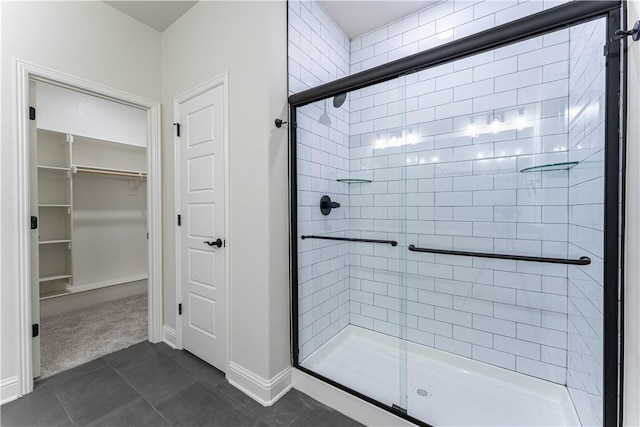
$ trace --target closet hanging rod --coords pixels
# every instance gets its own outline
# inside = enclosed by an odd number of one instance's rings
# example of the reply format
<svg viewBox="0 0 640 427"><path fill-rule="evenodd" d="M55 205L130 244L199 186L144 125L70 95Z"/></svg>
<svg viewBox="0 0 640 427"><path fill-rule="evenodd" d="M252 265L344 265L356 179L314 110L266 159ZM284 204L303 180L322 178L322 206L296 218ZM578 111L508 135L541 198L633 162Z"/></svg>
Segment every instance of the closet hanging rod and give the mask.
<svg viewBox="0 0 640 427"><path fill-rule="evenodd" d="M425 248L416 247L415 245L409 245L408 247L409 251L428 253L451 255L467 256L471 256L487 258L512 260L521 261L542 262L559 264L578 265L587 265L591 263L591 259L586 256L581 257L578 259L552 258L548 257L540 257L516 255L500 254L462 251L449 250Z"/></svg>
<svg viewBox="0 0 640 427"><path fill-rule="evenodd" d="M388 240L366 239L354 238L332 237L328 236L303 235L302 234L301 239L320 239L329 240L344 241L355 242L376 243L389 244L394 247L398 245L398 241Z"/></svg>
<svg viewBox="0 0 640 427"><path fill-rule="evenodd" d="M136 178L146 178L147 174L144 172L136 172L128 171L110 170L97 168L85 167L73 166L73 173L90 173L110 175L117 176L122 176Z"/></svg>

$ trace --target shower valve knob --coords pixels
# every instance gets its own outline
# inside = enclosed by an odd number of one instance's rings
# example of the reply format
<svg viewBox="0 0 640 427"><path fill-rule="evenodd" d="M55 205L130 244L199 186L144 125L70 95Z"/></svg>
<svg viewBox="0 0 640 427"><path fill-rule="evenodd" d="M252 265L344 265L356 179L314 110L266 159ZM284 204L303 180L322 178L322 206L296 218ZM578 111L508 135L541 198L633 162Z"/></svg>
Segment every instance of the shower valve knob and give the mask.
<svg viewBox="0 0 640 427"><path fill-rule="evenodd" d="M335 202L331 201L330 197L326 195L324 195L321 199L320 204L320 208L323 215L329 215L332 209L338 208L340 207L340 203Z"/></svg>

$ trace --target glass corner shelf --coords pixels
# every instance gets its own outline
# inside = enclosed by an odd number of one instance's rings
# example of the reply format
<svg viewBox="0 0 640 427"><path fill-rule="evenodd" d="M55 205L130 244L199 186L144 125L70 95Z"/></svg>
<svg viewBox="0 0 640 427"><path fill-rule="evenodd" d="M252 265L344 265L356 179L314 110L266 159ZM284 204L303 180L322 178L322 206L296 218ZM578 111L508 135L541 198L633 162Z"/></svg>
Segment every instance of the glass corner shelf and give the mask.
<svg viewBox="0 0 640 427"><path fill-rule="evenodd" d="M528 167L520 170L520 172L550 171L563 170L567 170L577 165L580 162L574 161L570 162L553 163Z"/></svg>
<svg viewBox="0 0 640 427"><path fill-rule="evenodd" d="M349 179L347 178L343 178L345 179L337 179L338 182L349 183L349 184L354 183L368 183L372 182L371 180L367 179L357 179L353 178Z"/></svg>

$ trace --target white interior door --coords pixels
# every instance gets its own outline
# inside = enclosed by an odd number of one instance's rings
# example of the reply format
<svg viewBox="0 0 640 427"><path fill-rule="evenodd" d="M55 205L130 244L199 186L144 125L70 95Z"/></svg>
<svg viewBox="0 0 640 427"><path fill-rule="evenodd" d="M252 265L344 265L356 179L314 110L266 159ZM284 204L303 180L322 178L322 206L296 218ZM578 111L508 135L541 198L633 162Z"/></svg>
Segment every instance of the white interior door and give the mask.
<svg viewBox="0 0 640 427"><path fill-rule="evenodd" d="M180 183L182 224L180 228L181 248L181 259L182 347L189 351L222 371L226 371L226 355L225 258L224 232L225 228L224 141L224 92L222 86L218 86L180 104Z"/></svg>

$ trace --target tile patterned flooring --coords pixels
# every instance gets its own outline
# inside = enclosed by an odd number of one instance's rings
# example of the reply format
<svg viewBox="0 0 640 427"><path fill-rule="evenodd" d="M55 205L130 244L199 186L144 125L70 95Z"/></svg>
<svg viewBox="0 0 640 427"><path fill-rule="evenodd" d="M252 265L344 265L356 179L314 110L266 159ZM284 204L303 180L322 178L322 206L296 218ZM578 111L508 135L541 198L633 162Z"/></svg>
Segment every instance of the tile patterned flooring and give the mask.
<svg viewBox="0 0 640 427"><path fill-rule="evenodd" d="M239 426L271 427L298 426L361 426L358 423L296 390L292 390L271 407L262 406L226 382L224 374L186 351L173 350L166 345L143 342L36 383L34 392L0 407L0 425L5 426L222 426L228 427Z"/></svg>

